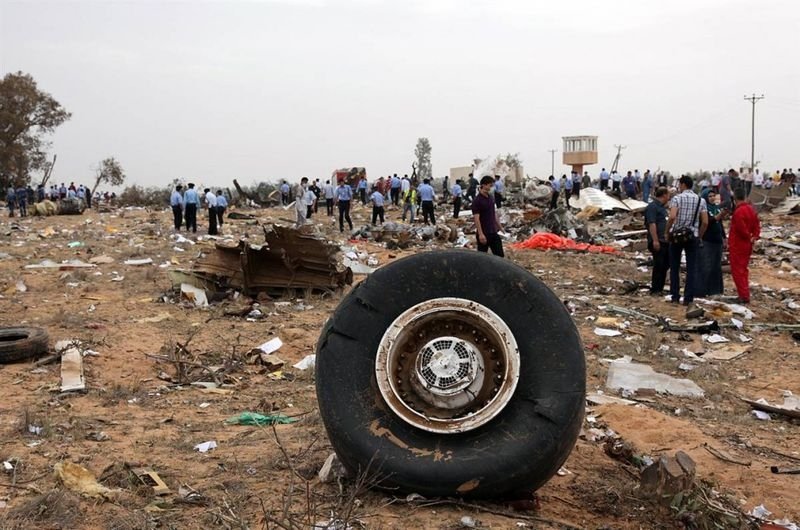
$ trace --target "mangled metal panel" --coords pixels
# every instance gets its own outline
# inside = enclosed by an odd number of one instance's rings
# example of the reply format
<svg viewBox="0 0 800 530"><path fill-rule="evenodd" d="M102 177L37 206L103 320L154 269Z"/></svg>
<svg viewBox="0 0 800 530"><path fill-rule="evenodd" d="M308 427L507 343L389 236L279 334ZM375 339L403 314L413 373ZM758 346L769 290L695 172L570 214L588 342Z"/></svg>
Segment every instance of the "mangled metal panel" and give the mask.
<svg viewBox="0 0 800 530"><path fill-rule="evenodd" d="M337 257L338 247L315 235L287 227L275 226L265 230L266 244L259 246L240 241L236 247L217 244L213 252L197 260L192 272L226 279L229 286L250 293L282 288L336 289L352 283L353 274L350 268L342 267Z"/></svg>
<svg viewBox="0 0 800 530"><path fill-rule="evenodd" d="M750 201L757 211L766 210L770 210L782 204L786 199L789 191L787 186L775 186L771 188L752 187L749 197Z"/></svg>

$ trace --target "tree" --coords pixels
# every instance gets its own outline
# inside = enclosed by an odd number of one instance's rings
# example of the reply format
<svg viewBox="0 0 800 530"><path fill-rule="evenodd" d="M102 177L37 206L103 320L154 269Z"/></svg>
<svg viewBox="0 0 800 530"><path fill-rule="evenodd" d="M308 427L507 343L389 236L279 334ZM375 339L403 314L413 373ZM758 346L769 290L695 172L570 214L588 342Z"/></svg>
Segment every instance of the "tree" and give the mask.
<svg viewBox="0 0 800 530"><path fill-rule="evenodd" d="M30 182L31 173L46 169L47 163L46 152L51 143L44 138L72 116L50 94L40 90L32 76L20 72L6 74L0 82L0 183L4 186L12 184L19 186Z"/></svg>
<svg viewBox="0 0 800 530"><path fill-rule="evenodd" d="M424 137L418 139L415 150L416 162L416 169L419 180L432 179L431 151L432 151L429 139Z"/></svg>
<svg viewBox="0 0 800 530"><path fill-rule="evenodd" d="M123 184L126 176L119 162L113 157L109 157L100 162L99 166L96 170L96 180L94 186L92 187L91 194L93 196L96 190L101 183L105 183L114 186L119 186Z"/></svg>

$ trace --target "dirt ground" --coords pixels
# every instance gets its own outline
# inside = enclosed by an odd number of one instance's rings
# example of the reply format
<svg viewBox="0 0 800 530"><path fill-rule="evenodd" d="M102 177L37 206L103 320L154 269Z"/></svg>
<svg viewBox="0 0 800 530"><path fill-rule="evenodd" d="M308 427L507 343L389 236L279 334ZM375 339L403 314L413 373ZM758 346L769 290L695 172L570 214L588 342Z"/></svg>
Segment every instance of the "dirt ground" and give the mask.
<svg viewBox="0 0 800 530"><path fill-rule="evenodd" d="M682 528L688 519L676 509L641 495L637 467L608 455L589 429L612 430L633 446L635 454L653 458L683 450L697 462L697 477L746 512L762 504L774 515L800 523L800 475L772 474L769 466L800 467L800 421L773 414L769 421L757 420L741 397L781 403L783 390L800 394L800 349L789 332L752 329L756 322L797 323L800 312L785 300L800 297L800 277L787 265L756 254L752 269L754 319L746 322L743 331L723 330L734 345L740 332L753 339L744 355L728 361L692 361L681 352L713 349L697 334L664 333L645 321L608 313L600 307L612 304L684 322L683 309L639 290L625 295L622 280L650 281L634 252L606 255L561 252L509 251L509 258L541 278L571 308L587 354L587 390L618 394L604 388L609 360L627 355L664 373L693 380L705 390L705 398L645 395L634 405L589 406L582 436L562 470L527 503L415 499L367 488L371 477L321 484L316 474L331 451L316 405L313 374L291 366L313 352L319 331L344 293L261 299L264 320L252 321L223 313L248 302L239 296L199 309L175 299L167 270L188 267L200 252L211 250L214 242L178 243L172 238L171 211L121 210L110 213L0 220L0 326L40 326L48 330L51 340L76 339L98 354L84 357L87 392L60 393L60 363L35 366L30 361L0 366L0 461L9 463L0 474L0 528L287 528L332 527L335 519L348 522L351 528ZM160 360L188 341L186 348L199 365L227 367L223 388L209 390L175 382L176 364ZM103 499L81 497L54 478L54 466L64 460L82 465L112 491ZM276 354L287 362L281 374L269 374L263 366L246 363L246 352L276 336L285 344ZM297 422L273 427L229 425L224 420L245 411L293 416ZM43 260L89 259L108 255L114 262L71 271L24 269ZM125 463L155 470L171 491L159 498L127 472ZM437 243L394 252L373 243L356 244L383 263L435 247ZM261 228L250 221L227 220L222 233L263 243ZM596 317L616 318L623 329L619 337L596 336ZM764 223L797 234L800 218L767 216ZM294 213L277 208L252 212L263 224L290 218ZM346 242L322 211L314 220L332 241ZM195 445L215 440L217 448L200 454ZM364 225L368 211L356 208L353 222ZM154 264L134 266L123 261L151 257ZM689 362L696 368L683 372L678 365ZM388 219L397 220L399 212L389 208ZM726 291L732 295L732 280L726 275ZM788 260L799 254L782 250Z"/></svg>

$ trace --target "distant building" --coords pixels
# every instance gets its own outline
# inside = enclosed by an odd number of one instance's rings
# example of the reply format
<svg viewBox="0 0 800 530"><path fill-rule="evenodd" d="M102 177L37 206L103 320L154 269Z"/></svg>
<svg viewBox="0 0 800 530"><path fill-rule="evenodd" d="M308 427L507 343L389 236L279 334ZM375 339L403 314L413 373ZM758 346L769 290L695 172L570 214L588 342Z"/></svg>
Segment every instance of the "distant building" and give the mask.
<svg viewBox="0 0 800 530"><path fill-rule="evenodd" d="M572 170L582 175L584 171L584 166L598 163L597 136L569 136L567 137L562 137L563 143L563 164L571 166Z"/></svg>

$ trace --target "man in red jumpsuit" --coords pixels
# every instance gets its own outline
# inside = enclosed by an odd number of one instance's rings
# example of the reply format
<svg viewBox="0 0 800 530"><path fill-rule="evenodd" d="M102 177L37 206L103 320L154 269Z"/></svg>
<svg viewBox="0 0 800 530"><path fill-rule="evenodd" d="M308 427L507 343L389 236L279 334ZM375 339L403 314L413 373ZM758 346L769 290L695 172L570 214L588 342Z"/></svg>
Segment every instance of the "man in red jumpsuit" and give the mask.
<svg viewBox="0 0 800 530"><path fill-rule="evenodd" d="M732 276L736 286L740 303L749 303L750 299L748 266L754 243L760 236L760 223L753 207L746 199L745 190L741 188L737 188L734 193L735 208L731 220L729 235L729 257Z"/></svg>

